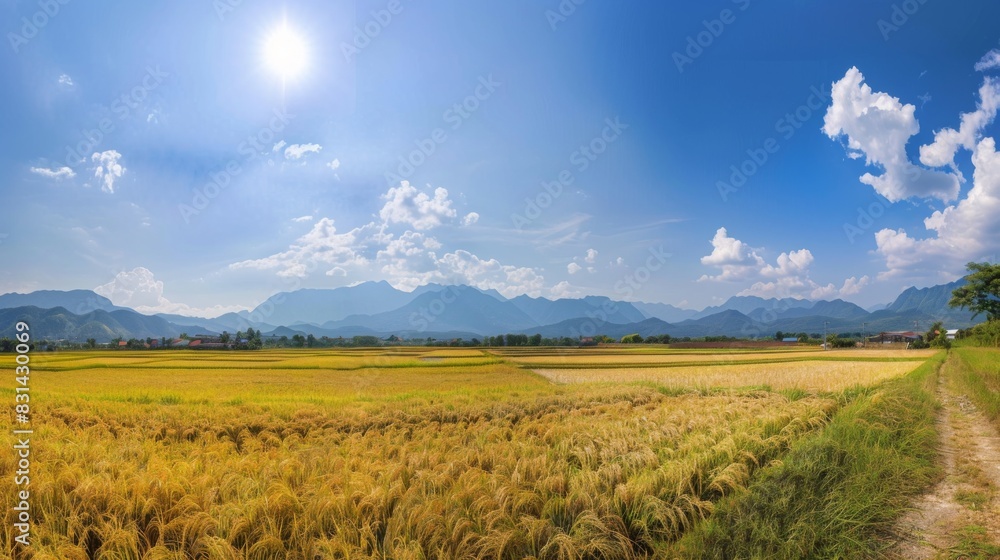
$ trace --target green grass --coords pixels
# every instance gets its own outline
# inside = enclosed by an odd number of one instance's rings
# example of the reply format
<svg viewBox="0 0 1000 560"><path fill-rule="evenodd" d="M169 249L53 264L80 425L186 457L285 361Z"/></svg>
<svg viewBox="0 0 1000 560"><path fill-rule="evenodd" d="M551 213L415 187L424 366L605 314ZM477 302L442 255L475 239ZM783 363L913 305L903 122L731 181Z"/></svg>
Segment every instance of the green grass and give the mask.
<svg viewBox="0 0 1000 560"><path fill-rule="evenodd" d="M961 347L952 350L955 370L954 378L980 411L984 413L994 425L1000 427L1000 349L992 348Z"/></svg>
<svg viewBox="0 0 1000 560"><path fill-rule="evenodd" d="M986 529L980 526L971 525L962 528L959 532L959 543L947 552L948 558L967 560L983 560L994 559L1000 557L1000 547L988 542L989 538Z"/></svg>
<svg viewBox="0 0 1000 560"><path fill-rule="evenodd" d="M874 389L860 390L847 395L850 399L821 433L797 441L783 460L764 468L746 490L719 502L714 514L675 545L671 555L700 558L879 558L891 543L885 537L912 497L927 488L937 476L934 387L945 356L942 352L907 376Z"/></svg>

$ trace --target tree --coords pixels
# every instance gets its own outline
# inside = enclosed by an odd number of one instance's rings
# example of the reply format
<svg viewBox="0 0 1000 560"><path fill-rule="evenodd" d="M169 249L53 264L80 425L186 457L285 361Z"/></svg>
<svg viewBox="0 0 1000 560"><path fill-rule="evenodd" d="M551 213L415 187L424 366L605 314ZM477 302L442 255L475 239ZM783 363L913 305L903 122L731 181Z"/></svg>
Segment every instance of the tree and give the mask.
<svg viewBox="0 0 1000 560"><path fill-rule="evenodd" d="M220 337L220 341L224 344L228 343L230 341L231 337L232 336L228 333L229 332L224 330L221 335Z"/></svg>
<svg viewBox="0 0 1000 560"><path fill-rule="evenodd" d="M985 312L988 321L1000 320L1000 264L979 263L969 262L967 266L966 284L953 291L949 306L963 308L974 312L973 317Z"/></svg>
<svg viewBox="0 0 1000 560"><path fill-rule="evenodd" d="M621 343L630 344L640 343L644 340L641 335L636 333L626 335L621 339Z"/></svg>
<svg viewBox="0 0 1000 560"><path fill-rule="evenodd" d="M88 338L86 341L86 347L91 349L96 348L97 344L96 339L94 338Z"/></svg>
<svg viewBox="0 0 1000 560"><path fill-rule="evenodd" d="M927 346L932 347L950 349L951 343L947 336L947 332L941 321L938 321L933 324L925 335L925 342Z"/></svg>

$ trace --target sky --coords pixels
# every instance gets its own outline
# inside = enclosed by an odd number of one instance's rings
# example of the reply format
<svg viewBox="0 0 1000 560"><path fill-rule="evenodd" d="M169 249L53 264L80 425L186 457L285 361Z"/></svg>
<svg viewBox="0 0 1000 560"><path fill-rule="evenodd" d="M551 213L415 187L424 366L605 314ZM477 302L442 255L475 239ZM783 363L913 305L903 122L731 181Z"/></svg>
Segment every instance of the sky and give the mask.
<svg viewBox="0 0 1000 560"><path fill-rule="evenodd" d="M701 309L737 295L849 300L866 307L892 301L902 289L946 283L962 276L968 261L996 261L1000 248L1000 158L996 151L1000 74L1000 4L991 1L887 0L717 0L689 1L511 0L493 3L398 0L208 1L0 0L2 137L0 141L0 292L92 288L120 306L209 317L257 305L276 292L385 280L404 291L427 283L466 284L512 296L575 297L593 295Z"/></svg>

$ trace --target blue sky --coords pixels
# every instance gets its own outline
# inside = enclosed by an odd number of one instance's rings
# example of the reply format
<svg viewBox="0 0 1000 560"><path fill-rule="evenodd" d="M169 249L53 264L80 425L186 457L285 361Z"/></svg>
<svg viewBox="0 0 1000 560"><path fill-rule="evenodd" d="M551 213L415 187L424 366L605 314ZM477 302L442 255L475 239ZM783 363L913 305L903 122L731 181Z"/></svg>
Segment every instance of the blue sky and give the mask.
<svg viewBox="0 0 1000 560"><path fill-rule="evenodd" d="M701 2L512 1L488 4L423 1L175 2L0 1L6 43L0 55L0 110L5 128L1 153L0 292L88 288L141 310L212 314L254 306L275 292L383 279L405 290L428 282L469 284L513 295L560 297L593 294L701 308L737 294L848 299L866 306L892 300L904 287L933 285L958 278L970 260L995 260L1000 246L1000 158L996 154L1000 5L990 2L716 0ZM281 28L291 41L272 41Z"/></svg>

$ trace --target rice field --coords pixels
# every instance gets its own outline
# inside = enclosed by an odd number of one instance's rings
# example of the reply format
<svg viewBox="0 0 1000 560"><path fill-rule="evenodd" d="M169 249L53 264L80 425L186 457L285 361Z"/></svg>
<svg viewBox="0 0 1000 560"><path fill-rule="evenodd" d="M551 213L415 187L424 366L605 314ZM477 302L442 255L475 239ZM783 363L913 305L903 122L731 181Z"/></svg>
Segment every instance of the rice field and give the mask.
<svg viewBox="0 0 1000 560"><path fill-rule="evenodd" d="M468 349L395 348L370 350L281 350L255 352L171 351L32 354L32 545L25 550L13 542L13 511L6 507L0 515L0 558L260 559L391 558L645 558L670 556L673 544L712 514L719 500L744 490L757 472L779 461L797 440L820 431L845 402L836 391L901 376L923 362L929 354L824 353L824 360L809 352L653 352L649 350L497 352ZM0 454L0 496L13 503L15 456ZM0 388L2 396L13 402L13 385ZM560 367L531 369L558 357ZM10 432L13 420L5 415L0 427ZM623 362L647 367L614 367Z"/></svg>

